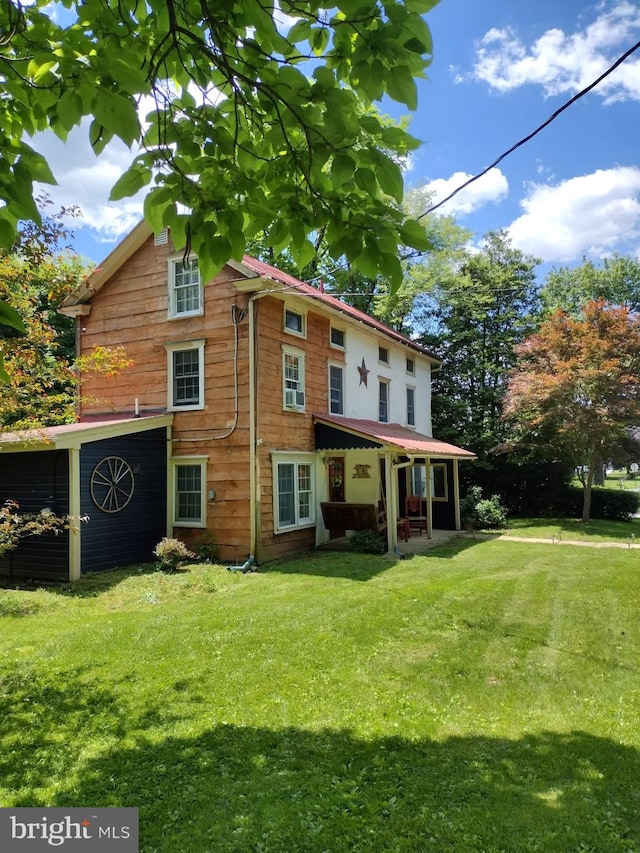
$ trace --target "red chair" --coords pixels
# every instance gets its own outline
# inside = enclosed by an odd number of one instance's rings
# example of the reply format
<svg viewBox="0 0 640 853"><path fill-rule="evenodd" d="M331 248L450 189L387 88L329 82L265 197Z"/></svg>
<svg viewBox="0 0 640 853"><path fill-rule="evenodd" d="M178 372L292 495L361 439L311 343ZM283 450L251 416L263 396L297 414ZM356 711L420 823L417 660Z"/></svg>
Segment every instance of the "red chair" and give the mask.
<svg viewBox="0 0 640 853"><path fill-rule="evenodd" d="M417 496L407 496L405 499L405 515L408 520L410 531L415 532L419 535L424 531L425 535L428 533L426 516L422 514L423 512L422 499Z"/></svg>

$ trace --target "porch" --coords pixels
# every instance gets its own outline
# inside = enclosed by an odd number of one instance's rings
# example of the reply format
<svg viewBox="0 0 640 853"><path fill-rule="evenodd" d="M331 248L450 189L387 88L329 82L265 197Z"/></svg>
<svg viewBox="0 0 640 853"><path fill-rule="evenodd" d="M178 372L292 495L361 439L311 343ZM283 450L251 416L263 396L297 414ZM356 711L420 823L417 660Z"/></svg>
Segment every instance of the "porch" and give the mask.
<svg viewBox="0 0 640 853"><path fill-rule="evenodd" d="M399 540L396 552L406 557L411 557L419 554L423 554L461 535L462 531L433 529L431 539L425 534L411 535L407 541ZM351 551L351 545L348 537L340 537L318 546L318 550L327 551Z"/></svg>

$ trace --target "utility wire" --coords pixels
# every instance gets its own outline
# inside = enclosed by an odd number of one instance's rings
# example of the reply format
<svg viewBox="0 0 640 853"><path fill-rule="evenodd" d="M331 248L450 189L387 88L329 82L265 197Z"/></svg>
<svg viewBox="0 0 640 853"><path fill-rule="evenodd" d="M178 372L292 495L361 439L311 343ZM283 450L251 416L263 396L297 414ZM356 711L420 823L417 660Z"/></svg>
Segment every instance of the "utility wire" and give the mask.
<svg viewBox="0 0 640 853"><path fill-rule="evenodd" d="M493 162L482 171L467 180L442 200L428 209L417 218L418 221L439 208L450 200L462 190L483 176L518 148L529 141L558 117L561 113L594 88L640 47L640 40L618 58L608 69L595 80L565 103L531 133L519 141L508 150L502 154Z"/></svg>

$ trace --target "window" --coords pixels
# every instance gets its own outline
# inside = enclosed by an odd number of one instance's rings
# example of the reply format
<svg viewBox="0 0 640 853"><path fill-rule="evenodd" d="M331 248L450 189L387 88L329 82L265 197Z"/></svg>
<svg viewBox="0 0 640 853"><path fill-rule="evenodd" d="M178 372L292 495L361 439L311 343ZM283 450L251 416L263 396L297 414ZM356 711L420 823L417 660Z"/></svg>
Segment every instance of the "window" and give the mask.
<svg viewBox="0 0 640 853"><path fill-rule="evenodd" d="M293 459L290 454L282 454L274 457L274 526L276 532L282 532L291 528L312 526L315 522L315 500L314 459L312 455Z"/></svg>
<svg viewBox="0 0 640 853"><path fill-rule="evenodd" d="M379 380L379 404L378 421L384 423L389 423L389 383L384 380Z"/></svg>
<svg viewBox="0 0 640 853"><path fill-rule="evenodd" d="M169 382L168 407L171 410L185 410L202 409L204 405L204 341L196 341L167 345Z"/></svg>
<svg viewBox="0 0 640 853"><path fill-rule="evenodd" d="M283 348L283 408L304 411L305 403L304 354L290 348Z"/></svg>
<svg viewBox="0 0 640 853"><path fill-rule="evenodd" d="M389 365L389 350L384 347L379 347L379 354L378 358L379 362Z"/></svg>
<svg viewBox="0 0 640 853"><path fill-rule="evenodd" d="M406 370L407 374L411 375L415 375L415 359L406 357Z"/></svg>
<svg viewBox="0 0 640 853"><path fill-rule="evenodd" d="M448 501L446 463L434 463L429 466L430 487L431 497L433 501ZM427 498L426 465L423 463L416 463L410 468L411 476L411 492L417 496Z"/></svg>
<svg viewBox="0 0 640 853"><path fill-rule="evenodd" d="M173 480L173 524L188 527L206 527L205 497L207 457L184 457L172 460Z"/></svg>
<svg viewBox="0 0 640 853"><path fill-rule="evenodd" d="M188 260L174 259L169 260L170 270L169 276L170 286L170 316L175 317L181 317L201 314L203 309L202 291L198 261L195 257Z"/></svg>
<svg viewBox="0 0 640 853"><path fill-rule="evenodd" d="M286 332L297 335L301 337L305 337L305 319L304 315L290 309L285 308L284 315L284 328Z"/></svg>
<svg viewBox="0 0 640 853"><path fill-rule="evenodd" d="M343 349L345 348L345 334L344 330L336 328L331 325L330 334L330 342L332 346L337 347Z"/></svg>
<svg viewBox="0 0 640 853"><path fill-rule="evenodd" d="M337 365L329 365L329 407L330 413L344 415L344 372L342 367Z"/></svg>
<svg viewBox="0 0 640 853"><path fill-rule="evenodd" d="M407 426L416 426L415 413L415 390L413 387L407 386L406 391L406 408Z"/></svg>

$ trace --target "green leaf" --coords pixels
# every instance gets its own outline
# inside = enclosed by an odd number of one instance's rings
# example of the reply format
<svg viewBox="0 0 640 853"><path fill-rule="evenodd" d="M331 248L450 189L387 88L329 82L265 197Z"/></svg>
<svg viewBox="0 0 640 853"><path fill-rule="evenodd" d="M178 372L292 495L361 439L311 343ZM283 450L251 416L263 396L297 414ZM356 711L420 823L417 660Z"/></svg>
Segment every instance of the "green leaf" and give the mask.
<svg viewBox="0 0 640 853"><path fill-rule="evenodd" d="M54 185L58 184L45 158L39 153L35 151L28 146L23 144L21 158L21 162L26 165L34 181Z"/></svg>
<svg viewBox="0 0 640 853"><path fill-rule="evenodd" d="M151 170L135 162L118 180L112 189L109 198L110 201L115 201L127 197L133 196L151 182L152 174Z"/></svg>
<svg viewBox="0 0 640 853"><path fill-rule="evenodd" d="M392 292L396 291L402 282L403 276L402 266L399 259L395 254L384 253L379 255L378 260L378 267L382 276L390 283Z"/></svg>
<svg viewBox="0 0 640 853"><path fill-rule="evenodd" d="M396 126L389 126L382 129L381 137L384 146L396 151L402 152L414 150L420 146L422 142L408 133L403 128Z"/></svg>
<svg viewBox="0 0 640 853"><path fill-rule="evenodd" d="M304 269L316 256L316 250L312 243L309 240L305 239L301 245L296 247L292 247L290 251L292 257L300 270Z"/></svg>
<svg viewBox="0 0 640 853"><path fill-rule="evenodd" d="M389 70L386 81L387 92L391 98L401 103L406 104L409 109L416 110L418 105L417 86L409 68L405 65L395 65Z"/></svg>
<svg viewBox="0 0 640 853"><path fill-rule="evenodd" d="M402 201L404 185L402 173L400 167L392 160L382 152L376 149L371 149L371 157L376 167L376 174L378 182L382 189L399 203Z"/></svg>
<svg viewBox="0 0 640 853"><path fill-rule="evenodd" d="M331 177L334 187L339 190L344 184L351 180L355 169L355 163L352 157L346 154L338 154L333 160L331 167Z"/></svg>
<svg viewBox="0 0 640 853"><path fill-rule="evenodd" d="M22 333L26 334L26 329L20 316L16 310L5 302L0 300L0 324L10 327Z"/></svg>
<svg viewBox="0 0 640 853"><path fill-rule="evenodd" d="M413 219L408 219L399 227L398 231L401 239L405 245L421 251L427 251L433 248L431 243L427 236L425 226Z"/></svg>
<svg viewBox="0 0 640 853"><path fill-rule="evenodd" d="M417 13L421 15L427 13L437 5L441 0L405 0L404 4L408 11Z"/></svg>
<svg viewBox="0 0 640 853"><path fill-rule="evenodd" d="M2 352L0 350L0 383L9 384L10 378L4 367L3 362Z"/></svg>

